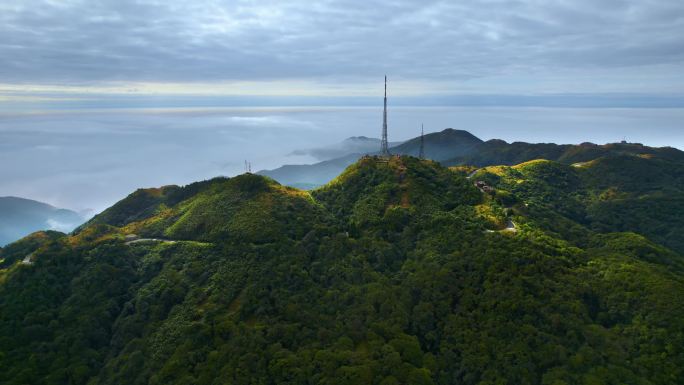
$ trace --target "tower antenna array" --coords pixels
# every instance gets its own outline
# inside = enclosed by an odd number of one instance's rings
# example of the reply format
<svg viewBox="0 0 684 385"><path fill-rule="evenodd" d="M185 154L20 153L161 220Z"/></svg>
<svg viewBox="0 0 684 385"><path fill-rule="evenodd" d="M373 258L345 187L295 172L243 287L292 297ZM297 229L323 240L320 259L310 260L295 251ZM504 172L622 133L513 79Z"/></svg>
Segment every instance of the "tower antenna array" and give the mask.
<svg viewBox="0 0 684 385"><path fill-rule="evenodd" d="M390 154L388 149L387 126L387 76L385 76L385 88L384 101L383 122L382 133L381 148L381 152L382 156L389 156Z"/></svg>

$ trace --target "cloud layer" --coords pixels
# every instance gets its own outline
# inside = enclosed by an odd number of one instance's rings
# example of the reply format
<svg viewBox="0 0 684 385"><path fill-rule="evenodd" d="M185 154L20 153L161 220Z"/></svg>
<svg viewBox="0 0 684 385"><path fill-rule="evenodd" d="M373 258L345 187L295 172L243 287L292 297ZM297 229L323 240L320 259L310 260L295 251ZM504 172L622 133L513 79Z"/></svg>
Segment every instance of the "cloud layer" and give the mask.
<svg viewBox="0 0 684 385"><path fill-rule="evenodd" d="M292 155L293 150L335 144L349 136L379 137L382 124L382 106L346 108L237 108L195 109L58 111L35 113L0 113L0 196L9 195L35 199L60 207L79 210L88 209L102 210L140 187L154 187L169 184L184 184L220 175L233 175L244 172L244 160L252 162L253 170L270 169L285 164L312 163L317 160L307 154ZM417 136L423 123L427 132L439 131L447 127L468 130L483 139L500 138L510 141L577 143L588 141L603 143L625 139L656 146L668 145L684 148L683 109L617 109L437 107L391 107L389 117L389 141L401 141Z"/></svg>
<svg viewBox="0 0 684 385"><path fill-rule="evenodd" d="M449 91L574 92L684 92L684 2L677 0L557 0L385 1L377 0L357 1L200 0L196 1L122 0L6 0L0 3L0 79L7 84L100 85L104 84L171 83L229 84L224 93L231 93L230 84L235 81L280 81L289 79L310 81L332 87L351 82L362 88L364 83L388 73L395 79L413 82L416 94L441 85Z"/></svg>

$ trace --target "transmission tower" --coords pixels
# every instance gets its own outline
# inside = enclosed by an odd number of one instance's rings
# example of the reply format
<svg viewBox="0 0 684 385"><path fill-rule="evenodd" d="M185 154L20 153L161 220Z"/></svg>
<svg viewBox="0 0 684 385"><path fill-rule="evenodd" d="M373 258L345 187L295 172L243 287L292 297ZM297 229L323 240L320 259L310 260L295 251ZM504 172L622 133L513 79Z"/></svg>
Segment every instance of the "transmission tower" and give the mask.
<svg viewBox="0 0 684 385"><path fill-rule="evenodd" d="M390 155L388 147L387 128L387 76L385 76L385 88L384 101L383 122L382 133L381 148L381 152L382 156L388 156Z"/></svg>

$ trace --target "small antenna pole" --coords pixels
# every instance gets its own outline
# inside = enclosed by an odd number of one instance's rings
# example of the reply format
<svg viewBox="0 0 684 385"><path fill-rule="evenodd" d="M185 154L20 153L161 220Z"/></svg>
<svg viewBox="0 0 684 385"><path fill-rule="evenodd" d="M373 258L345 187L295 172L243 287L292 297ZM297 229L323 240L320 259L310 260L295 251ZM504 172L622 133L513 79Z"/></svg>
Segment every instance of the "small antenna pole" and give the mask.
<svg viewBox="0 0 684 385"><path fill-rule="evenodd" d="M419 155L419 159L425 159L424 146L424 130L422 122L421 125L421 131L420 142Z"/></svg>

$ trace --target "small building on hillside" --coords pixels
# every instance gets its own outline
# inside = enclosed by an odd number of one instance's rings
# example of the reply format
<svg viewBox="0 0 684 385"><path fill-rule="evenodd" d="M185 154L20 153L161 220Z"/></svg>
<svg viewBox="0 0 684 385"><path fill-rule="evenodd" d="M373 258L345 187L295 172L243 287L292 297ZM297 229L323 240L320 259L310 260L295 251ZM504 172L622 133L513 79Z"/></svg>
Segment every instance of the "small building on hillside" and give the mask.
<svg viewBox="0 0 684 385"><path fill-rule="evenodd" d="M474 183L475 187L477 187L481 192L486 193L492 193L494 192L494 188L490 186L484 181L479 180Z"/></svg>

